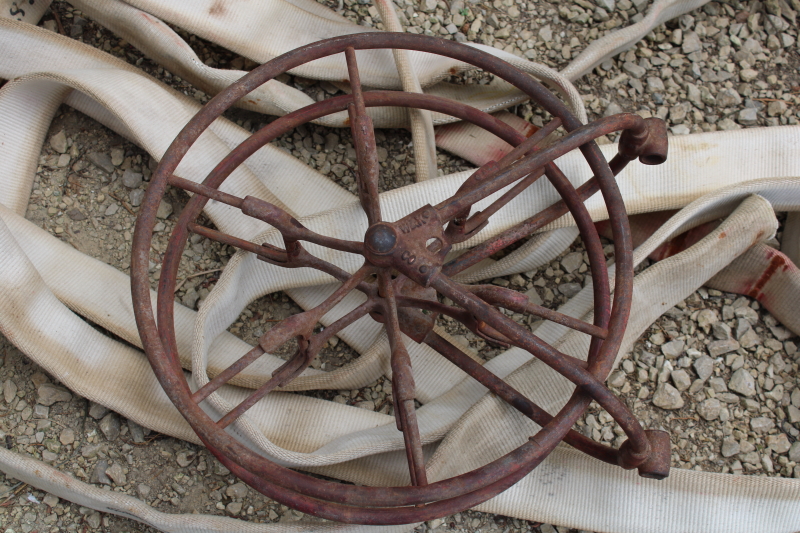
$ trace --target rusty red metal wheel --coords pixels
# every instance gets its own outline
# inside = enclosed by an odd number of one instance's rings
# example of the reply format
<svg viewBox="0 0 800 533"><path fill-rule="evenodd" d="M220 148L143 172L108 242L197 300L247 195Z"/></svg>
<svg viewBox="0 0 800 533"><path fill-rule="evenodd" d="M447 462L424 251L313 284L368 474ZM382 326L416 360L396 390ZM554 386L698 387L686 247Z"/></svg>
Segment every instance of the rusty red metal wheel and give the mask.
<svg viewBox="0 0 800 533"><path fill-rule="evenodd" d="M663 479L669 472L669 437L661 431L644 431L625 405L603 385L620 347L631 304L633 270L631 243L626 213L614 176L632 160L655 165L666 160L667 142L664 121L620 113L583 126L558 99L524 72L476 48L444 40L408 34L366 33L339 37L301 47L260 66L213 98L185 127L166 152L151 181L135 229L132 263L132 289L137 323L148 358L167 394L207 447L237 476L269 497L306 513L338 521L368 524L399 524L432 519L469 508L507 489L538 465L561 440L603 461L639 470L640 475ZM224 429L269 392L299 376L331 336L367 313L384 325L391 345L392 393L397 425L404 438L411 485L394 487L363 487L323 480L284 467L254 452ZM319 306L279 322L246 354L197 391L190 390L178 358L173 319L173 297L180 257L191 232L254 253L263 261L288 268L311 267L335 277L343 284ZM344 109L349 113L358 163L358 195L370 227L354 240L335 239L309 230L279 207L252 196L240 198L218 190L229 174L264 144L302 124ZM428 484L414 405L414 376L401 334L428 345L543 428L524 445L474 471ZM445 202L424 206L395 222L383 221L378 200L378 163L373 126L366 109L375 106L401 106L445 113L480 126L514 146L509 154L478 169ZM454 275L533 233L568 212L574 217L589 255L595 303L594 323L588 323L531 303L519 292L491 285L464 285L453 280ZM478 67L515 85L554 118L528 139L492 116L458 102L436 97L392 91L361 91L355 50L382 49L416 50L450 57ZM230 152L208 176L189 181L173 174L186 152L213 121L254 88L309 61L340 53L346 56L353 94L320 101L280 118L262 128ZM432 330L437 314L450 315L477 334L498 343L523 348L577 385L570 401L553 417ZM246 400L216 421L201 408L201 402L258 358L291 338L299 338L297 353ZM544 175L563 199L449 261L445 258L453 245L465 241L484 229L490 216ZM284 248L252 243L197 224L197 218L209 199L225 203L276 228L283 235ZM148 277L151 244L158 205L169 185L195 193L179 217L163 260L155 321ZM587 362L563 354L500 312L499 308L538 316L592 336ZM570 429L593 399L611 414L629 437L619 450L601 445ZM598 191L604 196L616 247L616 273L612 302L602 245L583 202ZM581 151L595 176L576 190L553 160L575 149ZM365 293L367 301L318 334L312 331L319 318L353 289ZM303 241L364 257L362 267L352 274L308 252ZM607 163L593 139L620 130L619 153ZM505 188L505 192L480 212L472 212L473 204ZM562 127L567 133L553 144L539 147L547 135ZM437 294L447 297L454 305L440 303Z"/></svg>

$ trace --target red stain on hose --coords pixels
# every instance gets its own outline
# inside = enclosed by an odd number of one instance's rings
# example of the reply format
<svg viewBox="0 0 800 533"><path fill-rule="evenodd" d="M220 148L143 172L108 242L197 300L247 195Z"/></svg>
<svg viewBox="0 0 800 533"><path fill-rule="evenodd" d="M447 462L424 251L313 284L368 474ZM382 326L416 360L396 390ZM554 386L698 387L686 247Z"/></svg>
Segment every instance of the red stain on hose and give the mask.
<svg viewBox="0 0 800 533"><path fill-rule="evenodd" d="M744 293L753 298L760 300L763 295L762 291L764 287L770 280L775 273L779 271L786 271L789 267L789 263L787 258L780 252L772 250L770 253L772 256L768 265L753 285L746 290Z"/></svg>

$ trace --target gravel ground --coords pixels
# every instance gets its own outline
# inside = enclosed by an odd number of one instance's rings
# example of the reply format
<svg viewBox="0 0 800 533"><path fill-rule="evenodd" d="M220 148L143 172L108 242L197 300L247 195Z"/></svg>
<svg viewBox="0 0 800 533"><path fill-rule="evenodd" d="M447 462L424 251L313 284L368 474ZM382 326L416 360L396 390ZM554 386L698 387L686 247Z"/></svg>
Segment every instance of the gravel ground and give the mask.
<svg viewBox="0 0 800 533"><path fill-rule="evenodd" d="M797 338L750 298L702 288L654 322L608 380L611 387L626 399L645 427L666 429L672 437L672 466L733 474L800 477L800 390L797 386ZM672 134L797 123L800 112L800 81L796 18L800 1L713 2L656 29L634 48L604 63L577 83L592 118L625 110L667 119ZM161 511L222 514L259 522L311 519L270 500L241 484L203 448L151 432L62 388L0 336L0 439L9 449L40 458L85 481L140 497ZM155 163L145 152L66 106L55 119L43 151L27 217L80 250L129 273L130 238L138 209ZM492 2L395 0L409 32L481 42L561 69L591 41L643 17L648 1L608 0L563 2L496 0ZM138 523L85 509L0 475L0 521L6 533L58 531L155 531ZM40 24L116 55L202 102L208 97L139 54L135 49L58 0ZM309 125L275 142L353 192L354 153L349 132ZM539 270L492 281L513 287L555 309L582 286L588 266L579 241L568 252ZM233 250L194 236L182 259L177 299L192 308L201 305ZM421 525L416 530L566 532L566 528L469 511ZM378 131L383 190L412 183L414 172L409 133L397 131ZM249 307L229 330L251 343L275 322L299 309L284 293L266 296ZM318 397L391 413L390 396L382 379L362 390L320 391ZM253 63L176 28L209 66L252 69ZM619 445L623 433L605 412L594 405L577 426L592 439ZM174 191L163 205L153 250L163 254L167 238L187 197ZM362 25L381 27L375 6L349 1L324 3ZM356 355L344 342L332 342L314 365L325 370L343 364ZM332 85L288 76L283 79L318 99L338 92ZM446 321L442 323L488 359L497 353L473 334ZM228 116L247 129L256 129L270 119L251 113L233 110ZM470 168L466 162L442 153L438 160L442 174ZM528 105L519 105L515 113L539 125L544 118ZM152 282L160 273L154 264Z"/></svg>

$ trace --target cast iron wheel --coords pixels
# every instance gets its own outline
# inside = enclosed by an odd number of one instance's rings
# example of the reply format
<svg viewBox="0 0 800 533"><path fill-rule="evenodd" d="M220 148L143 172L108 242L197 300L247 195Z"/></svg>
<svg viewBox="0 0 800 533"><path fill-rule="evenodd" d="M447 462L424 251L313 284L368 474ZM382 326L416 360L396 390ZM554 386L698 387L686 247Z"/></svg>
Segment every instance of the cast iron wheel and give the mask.
<svg viewBox="0 0 800 533"><path fill-rule="evenodd" d="M667 156L666 128L662 120L621 113L583 126L559 100L534 79L509 64L475 48L445 40L409 34L365 33L333 38L296 49L258 67L209 101L181 132L165 154L150 183L135 230L132 263L132 288L136 320L149 361L167 394L211 452L237 476L272 499L306 513L338 521L368 524L401 524L432 519L470 508L509 488L539 464L561 440L603 461L638 470L645 477L664 478L669 472L669 438L664 432L643 430L624 404L603 386L621 344L630 308L633 276L631 242L625 208L613 176L637 157L645 164L660 164ZM403 434L411 484L403 487L363 487L318 479L281 466L251 450L224 430L267 393L299 376L331 336L367 313L384 325L391 345L392 391L397 427ZM190 232L254 253L265 262L290 268L313 267L343 282L321 305L280 322L260 338L257 346L198 390L190 390L177 354L173 315L173 297L180 258ZM349 113L358 163L358 195L369 224L362 242L332 238L309 230L276 205L250 196L239 198L218 190L225 179L257 149L301 124L345 109ZM517 449L469 473L428 484L414 405L414 381L410 360L400 333L428 345L543 428ZM378 200L378 163L374 133L366 107L395 106L424 109L447 114L483 127L515 147L509 154L484 166L468 177L452 197L434 206L426 205L396 222L383 221ZM594 320L591 324L533 304L517 291L490 285L464 285L453 280L453 276L547 225L568 212L574 217L589 256L594 289ZM492 116L458 102L430 96L393 91L361 91L355 50L382 49L416 50L450 57L480 68L515 85L555 118L528 138ZM346 57L353 94L326 99L274 120L236 147L201 183L172 174L190 147L215 119L250 91L282 73L319 58L341 53ZM523 348L577 385L569 402L553 417L432 330L439 313L453 317L475 333L496 343ZM201 409L200 403L254 361L292 338L299 339L297 352L246 400L216 422ZM488 218L544 174L563 199L451 260L444 259L453 245L473 237L486 226ZM178 220L164 258L158 292L158 326L152 310L148 272L151 243L159 202L170 184L194 193ZM279 230L285 248L255 244L195 223L209 198L227 204ZM591 336L587 362L564 355L500 312L501 308L550 320ZM620 424L629 439L617 450L601 445L570 429L594 399ZM602 244L583 202L599 190L604 197L615 242L616 278L612 304ZM552 161L579 148L595 176L576 190ZM307 252L301 241L363 256L363 266L352 274ZM317 334L312 331L319 318L353 290L364 292L368 301ZM622 130L618 154L607 163L593 139ZM471 213L474 203L502 189L507 190L485 209ZM546 148L537 146L560 126L567 134ZM455 304L440 304L437 293Z"/></svg>

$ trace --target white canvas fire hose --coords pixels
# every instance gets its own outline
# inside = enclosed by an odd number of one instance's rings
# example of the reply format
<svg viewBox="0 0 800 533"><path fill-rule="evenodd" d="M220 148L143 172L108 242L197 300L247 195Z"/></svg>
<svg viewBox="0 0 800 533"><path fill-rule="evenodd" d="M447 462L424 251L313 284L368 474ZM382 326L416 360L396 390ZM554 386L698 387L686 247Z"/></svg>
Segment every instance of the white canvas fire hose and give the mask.
<svg viewBox="0 0 800 533"><path fill-rule="evenodd" d="M44 137L57 107L65 101L145 148L156 160L199 106L127 64L84 45L24 23L3 19L0 24L0 78L15 79L0 90L0 284L0 330L32 359L80 395L103 404L144 426L197 443L197 439L161 390L141 352L103 336L84 322L82 316L139 346L127 276L81 253L23 219ZM652 266L635 278L634 303L621 355L660 314L705 283L739 292L778 255L762 244L777 228L774 211L797 211L800 127L786 127L672 137L669 162L659 167L632 166L618 177L629 214L684 208L636 251L637 263L663 241L707 220L728 217L717 229L689 250ZM796 480L720 475L674 469L666 481L652 482L604 465L561 445L542 465L508 491L477 507L481 510L597 531L794 531L800 528L800 485ZM390 416L287 393L268 395L235 429L250 444L279 462L356 482L377 484L403 482L402 442ZM451 476L489 461L536 428L423 347L410 345L422 407L418 412L424 443L440 443L428 466L432 480ZM247 347L224 330L248 302L264 294L284 289L304 308L322 300L335 287L319 285L323 277L276 269L237 253L198 314L184 308L175 311L180 357L195 383L202 383ZM228 192L257 195L286 208L309 226L329 233L360 226L354 197L285 153L267 146L224 183ZM140 520L166 531L322 531L317 524L259 525L215 517L176 517L159 513L132 498L95 489L30 459L0 449L0 466L7 474L82 505ZM374 325L363 320L344 330L340 337L362 354L354 363L330 373L309 370L294 386L352 388L367 385L387 371L387 344ZM222 44L257 60L282 52L262 40L245 50L235 12L220 22L180 2L131 2L159 26L156 15L202 35L213 33ZM560 407L572 389L521 350L511 349L485 365L548 410ZM562 252L576 236L569 220L564 218L512 259L482 266L472 279L528 270ZM218 120L188 155L177 173L189 179L203 175L247 134L229 121ZM391 218L453 192L464 173L426 181L382 195L382 207ZM790 330L800 331L793 309L798 295L797 268L789 261L770 287L770 309ZM554 201L554 193L540 186L521 196L480 235L487 238ZM246 238L271 235L266 226L217 208L206 212L221 230ZM319 28L337 16L302 3L252 3L255 14L265 6L310 22L303 27ZM536 334L563 351L578 356L585 353L584 339L547 323ZM618 50L621 43L608 41L604 47L591 46L577 60L576 74ZM659 2L648 15L649 23L692 9L703 2ZM235 383L244 386L277 368L278 359L265 356ZM591 294L586 288L561 310L579 318L591 313ZM81 10L109 13L134 13L126 3L81 1ZM413 65L421 87L434 87L439 66L423 63ZM213 402L221 409L244 398L247 390L228 385ZM574 156L558 161L576 185L589 178ZM395 72L375 68L373 85L399 87ZM470 437L488 421L501 429L478 447ZM331 63L303 75L325 79L344 66ZM299 421L287 412L304 404L314 408L315 417ZM291 93L282 102L281 114L306 104ZM586 204L594 219L604 219L604 208L597 199ZM328 324L354 302L345 301L322 320ZM787 223L783 241L797 244L797 232ZM361 531L359 526L330 526L330 531ZM630 44L643 35L641 27L623 42ZM352 271L355 266L332 254L337 263ZM271 177L291 174L291 186ZM304 190L301 202L294 187ZM235 78L219 81L219 89Z"/></svg>

